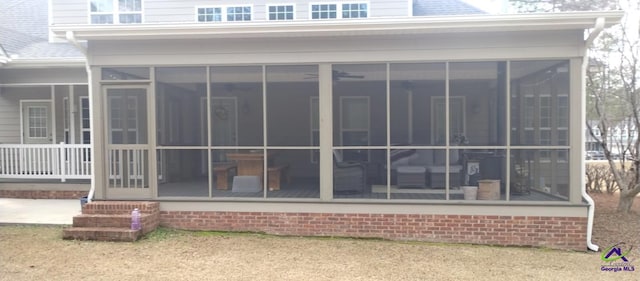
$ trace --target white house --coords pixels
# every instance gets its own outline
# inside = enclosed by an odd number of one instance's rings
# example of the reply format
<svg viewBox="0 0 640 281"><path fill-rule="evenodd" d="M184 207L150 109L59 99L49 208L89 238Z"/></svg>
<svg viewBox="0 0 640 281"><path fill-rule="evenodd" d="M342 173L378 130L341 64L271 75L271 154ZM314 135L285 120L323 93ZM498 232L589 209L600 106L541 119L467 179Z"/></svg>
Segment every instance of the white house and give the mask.
<svg viewBox="0 0 640 281"><path fill-rule="evenodd" d="M471 243L544 246L584 250L589 243L591 219L583 188L583 142L584 123L583 66L587 46L602 29L620 21L621 11L546 14L488 15L459 1L408 1L404 0L252 2L155 1L69 0L50 2L49 30L52 41L71 42L86 58L86 81L49 82L38 99L52 106L52 143L82 139L85 126L90 130L91 156L79 158L92 164L91 200L139 200L160 202L160 223L166 226L193 229L260 231L282 234L356 236ZM43 138L43 110L22 109L22 124L15 116L10 127ZM3 85L0 100L24 100L29 93L19 93L26 88ZM70 119L83 121L68 127L59 125L66 96L69 100ZM464 200L462 186L479 186L478 200ZM90 122L85 124L77 98L86 95ZM53 72L70 80L71 68ZM28 76L50 68L21 70Z"/></svg>

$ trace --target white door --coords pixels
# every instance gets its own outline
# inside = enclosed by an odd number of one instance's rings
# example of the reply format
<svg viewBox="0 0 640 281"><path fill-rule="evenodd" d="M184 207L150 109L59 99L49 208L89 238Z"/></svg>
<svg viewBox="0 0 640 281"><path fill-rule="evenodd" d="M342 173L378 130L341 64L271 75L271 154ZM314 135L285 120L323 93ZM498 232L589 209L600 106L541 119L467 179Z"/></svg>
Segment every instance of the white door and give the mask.
<svg viewBox="0 0 640 281"><path fill-rule="evenodd" d="M232 97L212 97L211 118L211 122L212 142L213 146L237 146L237 99ZM213 152L213 162L223 162L227 161L225 151L215 150Z"/></svg>
<svg viewBox="0 0 640 281"><path fill-rule="evenodd" d="M22 109L23 143L26 144L49 144L53 143L52 126L51 103L48 101L24 101L22 104Z"/></svg>

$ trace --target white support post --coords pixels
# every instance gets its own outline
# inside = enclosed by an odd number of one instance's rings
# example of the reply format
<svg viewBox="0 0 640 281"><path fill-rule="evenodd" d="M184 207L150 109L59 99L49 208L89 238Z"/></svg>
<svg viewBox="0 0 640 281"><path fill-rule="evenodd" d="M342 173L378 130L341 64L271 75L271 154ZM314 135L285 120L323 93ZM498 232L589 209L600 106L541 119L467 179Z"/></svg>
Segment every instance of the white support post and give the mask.
<svg viewBox="0 0 640 281"><path fill-rule="evenodd" d="M60 174L61 182L66 182L66 176L67 170L66 172L65 149L65 144L64 142L60 142L59 145L59 156Z"/></svg>
<svg viewBox="0 0 640 281"><path fill-rule="evenodd" d="M333 130L332 101L332 84L333 80L331 64L319 64L319 126L320 136L319 140L320 148L320 199L326 201L333 199L333 138L332 134Z"/></svg>
<svg viewBox="0 0 640 281"><path fill-rule="evenodd" d="M67 110L70 112L68 112L69 120L69 143L71 144L75 144L76 142L76 123L78 117L78 113L79 111L76 107L75 96L74 91L74 87L73 85L69 85L68 100L68 106ZM80 122L81 124L81 119Z"/></svg>

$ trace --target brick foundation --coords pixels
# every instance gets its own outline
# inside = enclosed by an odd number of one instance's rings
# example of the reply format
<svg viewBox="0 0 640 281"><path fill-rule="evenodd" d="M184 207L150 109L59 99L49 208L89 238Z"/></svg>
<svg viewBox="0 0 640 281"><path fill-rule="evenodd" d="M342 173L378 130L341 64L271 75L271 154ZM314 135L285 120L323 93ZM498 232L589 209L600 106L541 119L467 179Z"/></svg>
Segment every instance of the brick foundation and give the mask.
<svg viewBox="0 0 640 281"><path fill-rule="evenodd" d="M586 250L586 237L587 217L498 216L466 215L378 214L305 213L245 212L160 211L160 225L168 227L191 230L245 231L282 235L319 236L340 236L382 238L396 240L410 240L436 242L484 244L514 246L529 246L584 251Z"/></svg>
<svg viewBox="0 0 640 281"><path fill-rule="evenodd" d="M32 199L78 199L89 194L87 191L81 191L59 190L0 190L0 198L9 198Z"/></svg>

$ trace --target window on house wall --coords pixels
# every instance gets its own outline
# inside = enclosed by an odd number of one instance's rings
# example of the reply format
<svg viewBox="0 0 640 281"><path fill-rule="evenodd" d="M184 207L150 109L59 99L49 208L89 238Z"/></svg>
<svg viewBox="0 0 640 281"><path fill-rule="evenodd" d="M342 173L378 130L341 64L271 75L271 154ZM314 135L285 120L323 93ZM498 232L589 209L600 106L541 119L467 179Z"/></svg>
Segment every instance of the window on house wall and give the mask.
<svg viewBox="0 0 640 281"><path fill-rule="evenodd" d="M66 96L65 98L64 96L62 106L63 104L63 109L64 129L64 142L68 144L71 143L70 140L70 119L69 104L69 100Z"/></svg>
<svg viewBox="0 0 640 281"><path fill-rule="evenodd" d="M314 19L334 19L338 17L337 4L314 4L312 5L311 6L311 18Z"/></svg>
<svg viewBox="0 0 640 281"><path fill-rule="evenodd" d="M437 145L443 145L446 140L445 110L446 108L445 97L432 97L431 106L432 106L431 111L433 114L431 117L433 131L432 138L432 144ZM465 101L464 97L451 97L449 103L450 122L449 127L450 137L453 138L456 136L464 136L465 135Z"/></svg>
<svg viewBox="0 0 640 281"><path fill-rule="evenodd" d="M29 123L28 130L28 136L31 138L40 138L44 139L48 136L47 119L48 117L47 108L43 106L29 106L28 109L28 115Z"/></svg>
<svg viewBox="0 0 640 281"><path fill-rule="evenodd" d="M368 146L370 143L370 101L368 96L340 96L340 143L344 145L359 146ZM362 153L353 152L353 155L348 154L347 161L368 161L368 157L366 154Z"/></svg>
<svg viewBox="0 0 640 281"><path fill-rule="evenodd" d="M90 22L93 24L121 24L142 23L142 0L90 0Z"/></svg>
<svg viewBox="0 0 640 281"><path fill-rule="evenodd" d="M89 101L88 97L82 97L80 98L81 114L81 143L84 144L91 144L90 139L91 131L90 127L89 106Z"/></svg>
<svg viewBox="0 0 640 281"><path fill-rule="evenodd" d="M327 4L311 4L311 19L328 19L345 18L343 19L352 18L368 18L368 3L343 3L339 4L333 3L329 3Z"/></svg>
<svg viewBox="0 0 640 281"><path fill-rule="evenodd" d="M235 6L233 7L227 7L226 9L227 17L226 15L227 21L251 21L252 19L252 10L251 6Z"/></svg>
<svg viewBox="0 0 640 281"><path fill-rule="evenodd" d="M274 5L272 6L268 6L268 19L273 21L274 20L293 20L294 18L294 6L292 5Z"/></svg>
<svg viewBox="0 0 640 281"><path fill-rule="evenodd" d="M342 18L367 18L368 16L368 5L365 3L345 3L347 4L342 4Z"/></svg>
<svg viewBox="0 0 640 281"><path fill-rule="evenodd" d="M199 7L201 8L197 8L197 21L200 22L218 22L222 21L222 8L220 7Z"/></svg>
<svg viewBox="0 0 640 281"><path fill-rule="evenodd" d="M252 6L230 6L228 7L196 7L196 20L199 22L218 22L229 21L252 21Z"/></svg>

